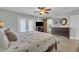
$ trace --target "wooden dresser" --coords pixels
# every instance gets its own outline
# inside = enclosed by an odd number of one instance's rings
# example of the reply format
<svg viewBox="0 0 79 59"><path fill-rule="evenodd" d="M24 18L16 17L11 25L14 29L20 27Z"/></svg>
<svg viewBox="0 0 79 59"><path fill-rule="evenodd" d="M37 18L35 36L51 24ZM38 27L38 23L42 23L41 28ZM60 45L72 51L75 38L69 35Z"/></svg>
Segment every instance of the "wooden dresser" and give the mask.
<svg viewBox="0 0 79 59"><path fill-rule="evenodd" d="M54 34L58 35L65 36L69 38L69 28L57 27L52 27L51 29L51 33Z"/></svg>

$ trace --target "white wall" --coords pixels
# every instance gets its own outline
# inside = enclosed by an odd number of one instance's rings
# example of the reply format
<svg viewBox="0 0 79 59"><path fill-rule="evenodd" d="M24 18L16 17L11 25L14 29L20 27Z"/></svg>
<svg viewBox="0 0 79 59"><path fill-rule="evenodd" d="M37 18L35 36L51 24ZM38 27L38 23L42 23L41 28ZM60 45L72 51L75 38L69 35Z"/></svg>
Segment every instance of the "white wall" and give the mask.
<svg viewBox="0 0 79 59"><path fill-rule="evenodd" d="M32 30L35 30L35 22L38 18L35 17L30 15L22 14L21 13L13 12L14 11L2 10L2 9L0 9L0 20L3 20L5 24L5 27L13 29L15 32L18 32L18 20L20 19L18 17L24 17L27 20L27 23L29 23L29 20L33 20L33 24L30 25L28 24L26 25L27 26L27 30L29 30L29 26L31 27L31 25L34 25L33 29ZM31 30L31 29L30 30Z"/></svg>
<svg viewBox="0 0 79 59"><path fill-rule="evenodd" d="M79 41L79 15L72 15L70 18L70 29L71 27L70 34L70 38L73 39L78 39Z"/></svg>
<svg viewBox="0 0 79 59"><path fill-rule="evenodd" d="M61 25L57 27L69 27L70 29L70 35L69 33L70 37L69 35L70 39L79 39L79 26L78 28L79 24L79 15L67 16L69 15L59 15L61 16L56 16L49 20L48 18L48 32L52 33L51 32L51 28L50 30L49 25L52 27L56 27L54 26L53 25L53 19L60 18L61 19L62 18L66 18L68 22L67 26L63 26Z"/></svg>
<svg viewBox="0 0 79 59"><path fill-rule="evenodd" d="M68 22L68 25L66 26L59 26L62 27L69 27L70 28L70 32L69 36L70 34L70 39L75 39L79 40L79 15L70 15L72 16L66 15L62 15L54 17L53 18L52 20L56 18L61 18L59 19L63 18L67 18ZM53 24L53 20L52 23L52 27L54 27Z"/></svg>
<svg viewBox="0 0 79 59"><path fill-rule="evenodd" d="M60 26L56 26L57 27L69 27L70 25L69 21L70 23L70 16L66 15L58 15L60 16L56 16L52 18L52 25L54 28L55 26L53 26L53 19L60 18L61 21L62 18L66 18L67 20L67 25L61 25L60 23Z"/></svg>
<svg viewBox="0 0 79 59"><path fill-rule="evenodd" d="M60 16L56 16L52 17L52 19L48 19L47 21L48 25L47 23L47 29L48 33L51 33L51 27L70 27L70 22L69 24L70 20L70 16L64 15L58 15ZM54 26L53 23L53 19L56 19L58 18L62 19L60 18L66 18L68 23L67 24L66 26L58 25L60 26Z"/></svg>
<svg viewBox="0 0 79 59"><path fill-rule="evenodd" d="M16 32L18 32L18 16L21 17L22 17L26 18L27 22L27 23L31 23L26 25L27 27L27 31L30 30L30 31L35 30L36 26L35 28L35 22L38 22L36 21L40 22L41 21L42 23L43 20L37 17L37 18L32 16L19 13L6 10L4 10L0 9L0 20L3 20L5 23L5 27L7 27L12 29ZM79 39L79 15L74 15L70 16L66 15L59 15L61 16L56 16L51 19L48 19L48 32L51 33L51 30L50 26L54 27L53 24L53 19L57 18L61 18L59 19L63 18L67 18L69 23L68 26L70 29L71 27L70 32L70 38L73 39ZM59 27L64 27L62 26L61 26ZM29 22L29 20L30 20L30 21ZM33 27L33 28L32 29L32 27Z"/></svg>
<svg viewBox="0 0 79 59"><path fill-rule="evenodd" d="M51 33L51 29L53 21L52 23L52 19L47 19L47 32L50 33Z"/></svg>

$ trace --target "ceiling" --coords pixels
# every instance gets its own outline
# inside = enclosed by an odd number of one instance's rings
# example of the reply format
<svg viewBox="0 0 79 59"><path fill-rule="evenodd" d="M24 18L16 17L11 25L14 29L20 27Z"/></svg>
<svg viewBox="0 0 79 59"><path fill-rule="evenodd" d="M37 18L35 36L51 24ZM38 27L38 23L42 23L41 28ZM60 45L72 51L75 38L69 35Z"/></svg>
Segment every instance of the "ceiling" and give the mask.
<svg viewBox="0 0 79 59"><path fill-rule="evenodd" d="M50 17L58 15L68 14L72 15L73 14L79 14L79 8L77 7L47 7L52 9L53 10L49 11L49 14L38 15L40 14L38 13L33 12L38 8L36 7L2 7L0 8L4 9L17 12L21 13L35 16L40 17Z"/></svg>

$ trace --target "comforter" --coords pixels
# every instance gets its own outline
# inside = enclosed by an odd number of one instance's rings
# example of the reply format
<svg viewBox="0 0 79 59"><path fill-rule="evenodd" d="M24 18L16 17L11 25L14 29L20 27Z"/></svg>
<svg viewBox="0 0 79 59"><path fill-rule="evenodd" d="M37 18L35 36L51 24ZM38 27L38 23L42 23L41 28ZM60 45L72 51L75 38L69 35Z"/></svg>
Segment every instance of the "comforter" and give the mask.
<svg viewBox="0 0 79 59"><path fill-rule="evenodd" d="M17 38L19 39L16 41L11 41L10 44L9 48L4 51L11 52L43 52L47 50L47 49L50 45L55 43L56 39L53 35L41 32L31 31L30 32L22 33L18 33Z"/></svg>

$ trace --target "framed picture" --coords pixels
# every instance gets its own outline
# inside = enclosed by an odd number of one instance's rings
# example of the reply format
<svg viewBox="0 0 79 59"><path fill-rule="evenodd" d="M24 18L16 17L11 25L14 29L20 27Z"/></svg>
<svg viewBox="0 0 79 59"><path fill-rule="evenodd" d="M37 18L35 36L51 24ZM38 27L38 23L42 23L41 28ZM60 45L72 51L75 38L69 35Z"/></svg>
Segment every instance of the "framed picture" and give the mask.
<svg viewBox="0 0 79 59"><path fill-rule="evenodd" d="M58 27L60 26L60 18L55 18L57 19L53 19L53 26Z"/></svg>

